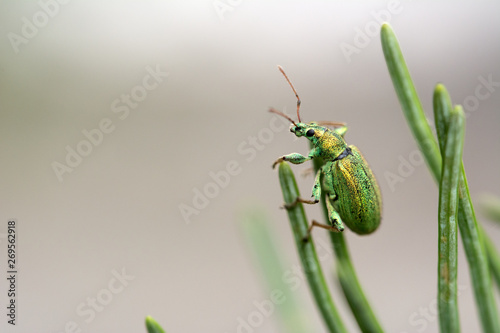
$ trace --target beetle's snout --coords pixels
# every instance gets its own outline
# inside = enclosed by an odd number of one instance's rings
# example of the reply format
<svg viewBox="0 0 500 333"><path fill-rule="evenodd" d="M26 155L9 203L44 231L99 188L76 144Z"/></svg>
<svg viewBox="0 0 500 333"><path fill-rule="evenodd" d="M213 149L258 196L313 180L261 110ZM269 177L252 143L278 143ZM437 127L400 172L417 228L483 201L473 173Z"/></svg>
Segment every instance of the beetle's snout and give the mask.
<svg viewBox="0 0 500 333"><path fill-rule="evenodd" d="M297 137L300 137L304 135L303 130L304 132L304 129L303 124L299 123L295 124L292 124L290 127L290 132L294 133Z"/></svg>

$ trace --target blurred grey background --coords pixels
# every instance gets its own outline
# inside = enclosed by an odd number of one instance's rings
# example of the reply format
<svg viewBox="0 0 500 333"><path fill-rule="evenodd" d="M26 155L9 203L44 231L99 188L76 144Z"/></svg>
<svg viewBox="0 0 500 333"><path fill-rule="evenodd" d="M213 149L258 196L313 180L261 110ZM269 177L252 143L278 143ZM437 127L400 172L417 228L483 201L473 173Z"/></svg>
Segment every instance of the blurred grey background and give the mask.
<svg viewBox="0 0 500 333"><path fill-rule="evenodd" d="M1 169L0 268L5 272L7 219L18 219L18 315L16 328L9 325L2 314L1 332L145 332L144 317L150 313L169 332L280 332L275 313L262 316L263 320L249 329L239 326L258 310L255 304L270 297L240 226L246 211L256 209L268 214L287 267L293 268L298 260L285 212L279 208L282 202L277 173L270 165L278 156L293 152L307 153L307 140L295 140L288 127L267 112L270 105L294 115L296 99L275 65L283 66L301 95L303 121L327 120L348 122L347 142L359 146L378 178L385 202L382 226L375 234L363 238L347 230L346 235L360 279L387 332L436 332L437 190L405 122L384 62L378 30L381 21L390 21L399 39L428 117L432 119L432 91L437 82L445 83L455 104L464 104L468 116L464 157L471 193L476 200L486 191L500 196L499 157L500 121L500 6L499 2L363 1L355 2L245 1L70 1L43 0L33 3L5 1L0 5L0 134ZM466 260L460 245L459 298L463 332L479 330ZM304 315L315 332L325 332L304 281L294 293L303 303ZM358 329L333 278L332 259L323 262L336 301L351 332ZM499 248L500 227L484 221L485 227ZM313 177L298 178L302 193L310 193ZM7 280L0 279L0 303L6 304ZM308 218L321 218L319 207L307 207ZM326 231L314 231L316 241L328 242ZM293 166L297 174L309 166Z"/></svg>

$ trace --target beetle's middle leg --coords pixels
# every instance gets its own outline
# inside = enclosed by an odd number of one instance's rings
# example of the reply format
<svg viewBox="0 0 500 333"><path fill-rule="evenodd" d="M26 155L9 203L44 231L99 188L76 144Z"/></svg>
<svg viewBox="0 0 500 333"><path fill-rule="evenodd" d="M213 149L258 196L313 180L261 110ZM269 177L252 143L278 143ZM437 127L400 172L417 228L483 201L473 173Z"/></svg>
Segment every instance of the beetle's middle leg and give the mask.
<svg viewBox="0 0 500 333"><path fill-rule="evenodd" d="M307 234L302 241L306 242L309 240L313 227L320 227L328 230L334 232L342 232L345 228L339 214L335 209L333 205L331 199L327 198L326 202L330 224L323 224L313 220L308 229Z"/></svg>
<svg viewBox="0 0 500 333"><path fill-rule="evenodd" d="M314 204L318 203L320 201L321 195L321 168L317 173L315 178L315 182L312 191L312 200L302 199L304 198L297 197L292 203L283 205L285 209L290 209L297 205L297 203Z"/></svg>

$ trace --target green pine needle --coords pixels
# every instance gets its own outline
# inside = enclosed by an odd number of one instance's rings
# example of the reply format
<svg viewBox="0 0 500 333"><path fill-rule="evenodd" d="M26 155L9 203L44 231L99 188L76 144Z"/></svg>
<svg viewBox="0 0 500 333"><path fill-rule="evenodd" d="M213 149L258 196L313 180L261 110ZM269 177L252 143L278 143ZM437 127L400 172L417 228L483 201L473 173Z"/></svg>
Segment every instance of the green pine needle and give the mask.
<svg viewBox="0 0 500 333"><path fill-rule="evenodd" d="M330 332L346 332L346 329L333 302L320 265L312 238L305 242L304 239L307 235L308 223L302 203L297 203L294 207L287 210L299 255L312 293L318 307L322 315L324 321ZM293 173L290 167L285 161L279 164L279 177L285 203L292 204L300 195Z"/></svg>
<svg viewBox="0 0 500 333"><path fill-rule="evenodd" d="M491 282L486 250L482 240L482 233L477 223L469 193L464 169L462 165L458 192L459 196L458 225L469 265L479 315L484 332L500 332L500 323ZM416 140L436 181L440 182L442 162L438 146L424 113L396 37L389 24L383 24L381 32L382 46L390 74L404 114Z"/></svg>
<svg viewBox="0 0 500 333"><path fill-rule="evenodd" d="M148 333L165 333L165 332L161 326L150 316L147 316L145 320L145 322Z"/></svg>
<svg viewBox="0 0 500 333"><path fill-rule="evenodd" d="M448 119L442 116L442 122L447 124L441 133L440 140L440 148L442 146L443 166L439 188L439 231L438 246L439 250L438 265L438 297L439 321L442 332L460 332L457 296L457 230L458 208L458 186L461 167L465 127L465 117L462 108L458 107L451 112L446 108ZM434 97L439 98L440 94L436 93Z"/></svg>

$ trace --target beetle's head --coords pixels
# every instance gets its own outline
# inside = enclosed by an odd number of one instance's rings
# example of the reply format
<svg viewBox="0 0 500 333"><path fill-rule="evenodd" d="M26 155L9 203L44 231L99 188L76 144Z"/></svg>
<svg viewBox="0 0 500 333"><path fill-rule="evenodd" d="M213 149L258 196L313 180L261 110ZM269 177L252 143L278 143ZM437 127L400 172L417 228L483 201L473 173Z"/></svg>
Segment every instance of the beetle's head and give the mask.
<svg viewBox="0 0 500 333"><path fill-rule="evenodd" d="M290 131L296 135L297 137L301 137L304 136L312 142L314 143L323 135L325 131L325 127L320 126L313 122L312 122L308 124L300 122L296 123L292 123L290 127Z"/></svg>

